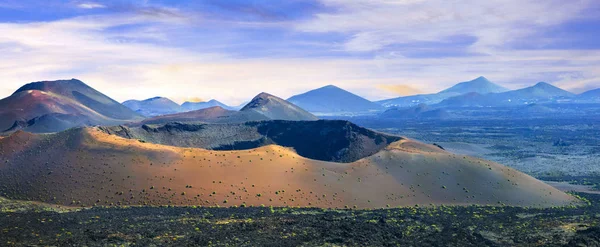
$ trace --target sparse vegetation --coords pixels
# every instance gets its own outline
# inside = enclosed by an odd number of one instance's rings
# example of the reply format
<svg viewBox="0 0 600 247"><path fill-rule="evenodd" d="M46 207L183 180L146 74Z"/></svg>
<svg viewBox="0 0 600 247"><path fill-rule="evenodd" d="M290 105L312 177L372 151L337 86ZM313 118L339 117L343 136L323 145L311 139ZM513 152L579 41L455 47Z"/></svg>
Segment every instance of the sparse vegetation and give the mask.
<svg viewBox="0 0 600 247"><path fill-rule="evenodd" d="M62 246L71 244L93 246L116 245L198 245L202 246L214 244L240 246L246 245L309 246L329 246L333 245L350 246L384 246L389 245L450 246L592 246L600 244L600 220L595 213L600 211L600 195L576 194L590 202L589 206L540 209L532 208L481 206L444 206L393 208L373 210L353 210L347 205L344 210L282 207L248 207L242 203L238 208L166 207L98 207L70 212L57 213L51 210L18 204L0 200L0 208L13 207L24 207L17 212L3 209L0 213L0 226L9 224L14 227L3 228L0 237L0 242L12 245L48 245Z"/></svg>

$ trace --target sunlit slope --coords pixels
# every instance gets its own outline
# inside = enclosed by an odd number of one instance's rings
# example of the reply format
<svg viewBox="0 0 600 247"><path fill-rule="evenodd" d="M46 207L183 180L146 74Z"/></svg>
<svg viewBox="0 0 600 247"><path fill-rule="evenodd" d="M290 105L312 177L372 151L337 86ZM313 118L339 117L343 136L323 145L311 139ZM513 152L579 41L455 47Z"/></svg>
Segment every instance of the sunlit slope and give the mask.
<svg viewBox="0 0 600 247"><path fill-rule="evenodd" d="M0 195L10 198L41 201L67 205L142 205L191 205L214 206L254 205L336 207L378 208L390 206L427 205L502 204L518 206L559 206L574 203L573 198L527 175L488 161L448 153L436 147L409 140L395 142L376 154L352 163L334 163L303 158L290 149L274 145L240 151L212 151L194 148L183 148L146 143L107 134L95 128L73 129L52 135L35 135L19 132L0 141Z"/></svg>

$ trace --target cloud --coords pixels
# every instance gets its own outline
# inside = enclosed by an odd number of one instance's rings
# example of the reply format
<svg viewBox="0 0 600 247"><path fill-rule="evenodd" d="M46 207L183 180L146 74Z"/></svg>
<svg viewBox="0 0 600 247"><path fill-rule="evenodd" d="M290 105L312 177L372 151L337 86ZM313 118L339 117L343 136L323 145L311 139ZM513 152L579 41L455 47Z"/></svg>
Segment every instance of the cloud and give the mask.
<svg viewBox="0 0 600 247"><path fill-rule="evenodd" d="M338 10L319 13L312 20L302 20L295 27L281 26L274 28L259 25L244 29L247 25L210 20L204 13L161 6L122 6L118 11L108 7L113 12L48 21L0 23L0 79L0 97L7 96L23 84L32 81L78 78L119 101L135 98L142 99L160 95L181 102L196 97L203 99L216 99L230 105L237 105L264 91L286 98L327 84L334 84L371 100L378 100L418 91L425 93L437 92L456 83L483 75L495 82L512 89L529 86L538 81L547 81L574 91L597 87L600 80L600 50L553 49L513 50L502 46L504 38L513 38L517 31L503 33L503 29L522 21L508 12L506 18L512 25L507 25L495 19L502 19L501 12L485 2L479 3L484 10L471 6L472 13L464 13L459 7L440 5L440 9L447 7L459 16L442 14L440 21L433 17L439 12L426 10L421 1L393 1L375 0L366 2L331 0L323 3ZM425 50L434 54L440 51L439 47L449 49L458 43L471 53L467 56L415 56L407 52ZM557 21L535 16L533 21L524 20L527 25L544 25ZM456 42L457 33L476 38L467 42ZM307 43L313 41L320 46L295 46L296 43ZM408 47L397 47L399 42L418 42ZM475 14L488 12L499 15L483 18ZM393 15L393 11L401 11L394 15L409 14L413 17L398 17ZM570 18L558 12L557 18L564 21ZM322 22L337 17L341 22ZM218 36L214 30L225 31L224 36ZM530 4L527 0L522 7L527 8ZM362 21L353 19L363 15ZM404 10L410 7L415 13Z"/></svg>
<svg viewBox="0 0 600 247"><path fill-rule="evenodd" d="M77 5L78 8L87 9L105 8L106 8L106 6L98 3L81 3Z"/></svg>
<svg viewBox="0 0 600 247"><path fill-rule="evenodd" d="M403 96L419 94L423 93L422 91L413 87L414 86L399 84L380 84L375 87L397 94L399 96Z"/></svg>
<svg viewBox="0 0 600 247"><path fill-rule="evenodd" d="M545 1L529 0L489 0L485 1L473 0L456 1L436 0L408 0L404 1L370 0L366 1L352 0L345 1L337 0L321 0L324 5L335 7L339 11L315 14L315 18L300 22L296 27L299 31L310 32L336 32L350 34L350 37L342 47L348 51L378 51L391 44L400 44L413 42L438 41L457 35L465 35L477 37L477 42L471 46L475 52L492 52L490 49L500 46L509 41L523 36L540 27L554 25L576 17L591 4L593 0L578 0L566 2L561 0L549 0Z"/></svg>
<svg viewBox="0 0 600 247"><path fill-rule="evenodd" d="M185 102L189 102L196 103L203 102L207 101L202 98L198 97L188 97L186 98L182 98L182 100L181 101Z"/></svg>

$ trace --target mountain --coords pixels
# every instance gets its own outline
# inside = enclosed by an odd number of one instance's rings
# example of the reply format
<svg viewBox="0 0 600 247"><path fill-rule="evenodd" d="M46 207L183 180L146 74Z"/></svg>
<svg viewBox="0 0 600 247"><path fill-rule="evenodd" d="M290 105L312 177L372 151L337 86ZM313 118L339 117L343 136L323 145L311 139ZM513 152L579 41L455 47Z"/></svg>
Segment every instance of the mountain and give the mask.
<svg viewBox="0 0 600 247"><path fill-rule="evenodd" d="M600 88L592 90L590 90L585 92L578 95L577 94L577 99L582 100L589 100L597 102L600 102Z"/></svg>
<svg viewBox="0 0 600 247"><path fill-rule="evenodd" d="M255 97L239 111L228 110L218 106L211 107L194 111L185 112L152 117L139 122L127 124L130 126L140 126L146 124L166 124L172 122L197 123L241 123L251 121L274 120L317 120L318 118L298 107L284 100L272 95L265 93L261 93Z"/></svg>
<svg viewBox="0 0 600 247"><path fill-rule="evenodd" d="M572 93L552 85L545 82L539 82L533 86L517 90L506 92L501 94L503 97L511 99L511 101L528 101L551 100L560 98L564 97L565 98L576 96Z"/></svg>
<svg viewBox="0 0 600 247"><path fill-rule="evenodd" d="M422 104L436 104L448 98L464 94L471 93L485 94L492 93L497 93L509 90L491 82L486 78L481 76L473 80L459 83L449 88L434 94L426 94L407 96L378 101L376 102L386 107L410 107Z"/></svg>
<svg viewBox="0 0 600 247"><path fill-rule="evenodd" d="M377 111L384 109L380 105L372 102L352 93L333 85L330 85L312 90L305 93L293 96L288 99L288 101L312 113L317 114L346 113L353 113Z"/></svg>
<svg viewBox="0 0 600 247"><path fill-rule="evenodd" d="M439 94L451 94L449 93L462 94L469 93L473 92L481 94L493 93L497 93L504 92L509 90L503 87L498 85L491 82L486 78L482 76L470 81L464 82L459 83L443 91L439 92Z"/></svg>
<svg viewBox="0 0 600 247"><path fill-rule="evenodd" d="M302 120L317 120L318 118L312 114L297 106L278 97L263 92L256 96L245 106L239 111L250 114L258 114L264 116L269 119L278 120L293 120L297 121Z"/></svg>
<svg viewBox="0 0 600 247"><path fill-rule="evenodd" d="M140 115L94 89L77 79L69 80L47 81L34 82L24 85L8 97L0 100L0 131L24 129L28 131L43 132L47 130L58 131L77 126L88 125L113 124L119 124L131 121L138 121L142 119ZM53 127L52 123L60 123Z"/></svg>
<svg viewBox="0 0 600 247"><path fill-rule="evenodd" d="M174 122L178 122L191 123L195 122L202 123L241 123L249 121L253 121L270 120L267 117L260 114L235 111L225 109L219 106L216 106L194 111L184 112L180 113L157 116L145 119L140 122L127 124L130 126L140 126L146 124L164 124Z"/></svg>
<svg viewBox="0 0 600 247"><path fill-rule="evenodd" d="M129 100L121 103L130 109L142 115L150 117L155 116L176 113L182 111L182 107L168 98L160 97L156 97L143 100Z"/></svg>
<svg viewBox="0 0 600 247"><path fill-rule="evenodd" d="M500 106L522 105L536 103L549 103L556 102L560 100L567 100L574 97L574 94L544 82L540 82L532 86L521 89L499 93L492 93L483 95L476 93L471 93L449 98L441 102L438 106L453 107L477 107Z"/></svg>
<svg viewBox="0 0 600 247"><path fill-rule="evenodd" d="M231 110L235 110L235 108L224 104L216 100L213 99L206 102L186 102L181 105L182 111L192 111L218 106L224 109Z"/></svg>
<svg viewBox="0 0 600 247"><path fill-rule="evenodd" d="M449 153L433 145L428 145L405 138L389 143L394 140L342 122L313 121L311 128L303 128L304 123L277 123L273 126L254 123L258 133L277 143L244 150L231 150L221 151L198 148L167 146L108 134L101 128L92 127L72 129L49 135L37 135L20 131L0 140L0 195L10 199L33 200L71 206L110 205L164 205L231 206L250 205L342 208L347 205L362 209L421 205L499 205L545 207L574 205L579 203L576 199L532 177L513 169L487 160ZM352 149L366 147L361 159L346 163L317 160L304 157L301 152L313 151L324 156L342 157L346 149ZM201 126L176 126L151 129L154 138L169 138L169 131L180 137L192 134ZM219 132L225 137L237 132L226 125ZM207 135L212 133L197 130Z"/></svg>
<svg viewBox="0 0 600 247"><path fill-rule="evenodd" d="M430 107L425 104L419 104L418 106L406 108L395 108L389 109L379 115L379 117L384 118L410 119L446 119L452 117L446 110L442 109L430 109Z"/></svg>

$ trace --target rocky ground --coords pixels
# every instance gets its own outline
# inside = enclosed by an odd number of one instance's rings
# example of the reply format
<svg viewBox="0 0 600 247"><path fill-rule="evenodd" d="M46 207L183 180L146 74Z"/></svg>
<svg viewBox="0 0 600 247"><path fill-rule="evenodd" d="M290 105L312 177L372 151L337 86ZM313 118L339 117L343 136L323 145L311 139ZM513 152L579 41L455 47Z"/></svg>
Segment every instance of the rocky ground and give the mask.
<svg viewBox="0 0 600 247"><path fill-rule="evenodd" d="M59 210L49 205L0 200L0 246L172 246L414 246L600 246L600 195L577 194L588 202L588 206L543 209L512 207L474 206L460 207L426 207L390 208L374 210L328 210L312 208L272 208L268 207L224 208L177 207L98 207L76 210L63 208Z"/></svg>

